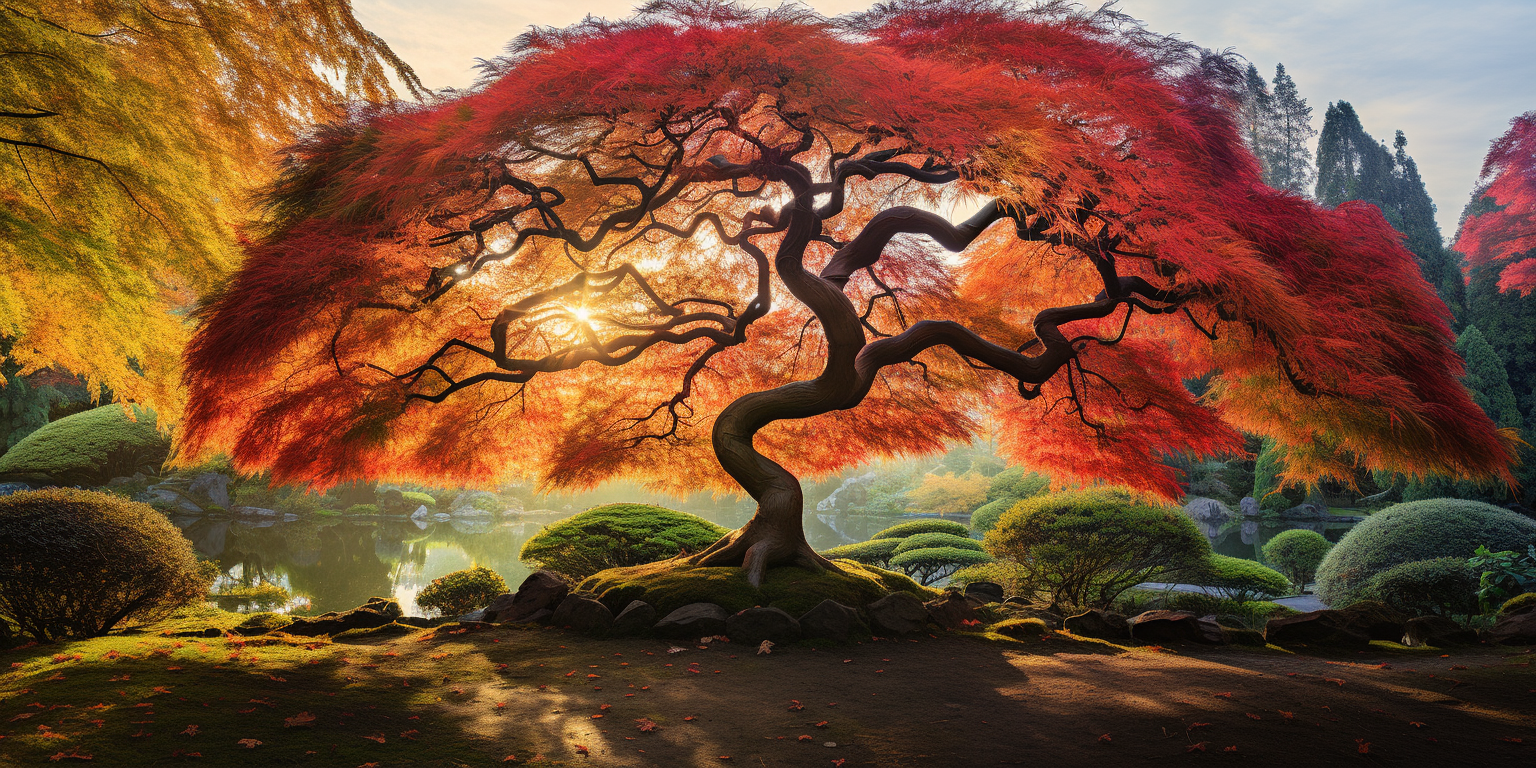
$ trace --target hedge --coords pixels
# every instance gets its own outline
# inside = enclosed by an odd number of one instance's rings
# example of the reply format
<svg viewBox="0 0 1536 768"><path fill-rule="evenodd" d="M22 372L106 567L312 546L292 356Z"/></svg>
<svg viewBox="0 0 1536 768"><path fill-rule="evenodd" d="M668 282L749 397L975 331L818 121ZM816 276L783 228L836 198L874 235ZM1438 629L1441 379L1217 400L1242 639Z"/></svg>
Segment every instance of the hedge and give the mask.
<svg viewBox="0 0 1536 768"><path fill-rule="evenodd" d="M0 457L0 476L44 476L63 484L102 485L114 477L132 475L142 467L150 467L157 471L170 451L170 439L156 428L156 414L146 409L132 407L132 419L124 405L110 404L69 416L47 424L34 431Z"/></svg>
<svg viewBox="0 0 1536 768"><path fill-rule="evenodd" d="M904 538L922 533L945 533L961 537L969 537L971 530L964 525L953 521L937 519L922 519L899 524L885 529L873 535L870 539Z"/></svg>
<svg viewBox="0 0 1536 768"><path fill-rule="evenodd" d="M936 547L915 549L900 553L892 557L890 562L892 567L905 573L922 584L928 585L945 577L964 567L988 562L992 559L985 553L980 551L953 547Z"/></svg>
<svg viewBox="0 0 1536 768"><path fill-rule="evenodd" d="M599 506L550 525L526 542L520 552L523 560L559 573L573 580L580 580L609 568L641 565L703 550L728 533L726 529L693 515L652 505L619 503Z"/></svg>
<svg viewBox="0 0 1536 768"><path fill-rule="evenodd" d="M924 533L913 535L903 539L898 539L899 543L894 552L898 554L916 549L950 547L958 549L966 549L979 552L983 550L980 542L972 538L945 533Z"/></svg>
<svg viewBox="0 0 1536 768"><path fill-rule="evenodd" d="M1467 558L1473 555L1480 544L1492 550L1524 550L1536 537L1536 521L1514 512L1481 502L1453 499L1432 499L1395 505L1371 515L1348 532L1329 552L1319 567L1316 579L1316 591L1320 599L1338 609L1363 598L1365 585L1379 573L1399 564L1443 557Z"/></svg>
<svg viewBox="0 0 1536 768"><path fill-rule="evenodd" d="M1226 597L1237 602L1245 602L1257 599L1284 595L1290 590L1291 582L1284 575L1255 561L1212 553L1208 561L1190 573L1189 580L1196 585L1214 588Z"/></svg>

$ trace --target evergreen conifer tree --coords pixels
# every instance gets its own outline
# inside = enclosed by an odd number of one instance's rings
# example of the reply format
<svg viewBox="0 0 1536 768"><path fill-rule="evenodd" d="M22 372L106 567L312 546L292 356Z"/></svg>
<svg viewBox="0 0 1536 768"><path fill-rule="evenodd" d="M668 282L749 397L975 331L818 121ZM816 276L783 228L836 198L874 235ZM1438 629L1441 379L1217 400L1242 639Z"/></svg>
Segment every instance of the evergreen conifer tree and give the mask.
<svg viewBox="0 0 1536 768"><path fill-rule="evenodd" d="M1504 363L1476 326L1470 326L1458 337L1457 350L1467 364L1463 382L1471 393L1474 400L1498 426L1519 428L1524 421L1508 379Z"/></svg>
<svg viewBox="0 0 1536 768"><path fill-rule="evenodd" d="M1270 115L1273 121L1271 155L1265 162L1265 181L1269 186L1305 195L1316 175L1309 155L1308 142L1319 133L1311 125L1312 109L1300 95L1294 81L1286 72L1283 64L1277 64Z"/></svg>

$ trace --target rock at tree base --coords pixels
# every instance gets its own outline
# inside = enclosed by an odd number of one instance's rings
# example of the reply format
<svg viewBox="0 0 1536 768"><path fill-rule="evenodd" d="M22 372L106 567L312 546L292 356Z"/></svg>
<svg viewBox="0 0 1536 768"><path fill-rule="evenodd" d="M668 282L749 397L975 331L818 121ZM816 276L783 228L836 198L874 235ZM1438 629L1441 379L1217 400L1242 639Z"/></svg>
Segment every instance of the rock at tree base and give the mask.
<svg viewBox="0 0 1536 768"><path fill-rule="evenodd" d="M546 570L539 570L527 577L515 594L507 593L494 598L485 609L485 620L503 623L519 623L533 621L533 614L541 610L554 610L569 593L569 586L555 574Z"/></svg>
<svg viewBox="0 0 1536 768"><path fill-rule="evenodd" d="M1277 645L1298 644L1311 644L1362 648L1368 646L1370 638L1366 633L1352 626L1349 615L1343 611L1326 609L1288 617L1274 618L1267 622L1265 632L1266 641Z"/></svg>
<svg viewBox="0 0 1536 768"><path fill-rule="evenodd" d="M1189 611L1154 610L1145 612L1127 620L1130 638L1143 642L1196 642L1210 644L1221 644L1225 642L1225 637L1219 624L1201 619Z"/></svg>
<svg viewBox="0 0 1536 768"><path fill-rule="evenodd" d="M656 611L654 607L640 600L633 600L614 618L613 634L619 636L633 636L647 633L656 623Z"/></svg>
<svg viewBox="0 0 1536 768"><path fill-rule="evenodd" d="M906 592L895 592L866 606L874 634L878 636L893 637L925 629L929 618L928 610L918 598Z"/></svg>
<svg viewBox="0 0 1536 768"><path fill-rule="evenodd" d="M1433 646L1462 645L1475 644L1479 641L1476 632L1465 628L1450 619L1439 616L1424 616L1409 619L1404 625L1401 641L1403 645L1414 647L1428 645Z"/></svg>
<svg viewBox="0 0 1536 768"><path fill-rule="evenodd" d="M690 638L694 639L725 634L727 620L730 614L723 608L713 603L694 603L675 609L654 626L657 635L664 637L678 639Z"/></svg>
<svg viewBox="0 0 1536 768"><path fill-rule="evenodd" d="M792 643L802 639L802 629L799 622L783 610L772 607L753 607L732 615L727 619L725 635L734 643L759 644L766 639L777 645Z"/></svg>
<svg viewBox="0 0 1536 768"><path fill-rule="evenodd" d="M1092 609L1080 614L1066 618L1063 622L1063 628L1075 635L1101 639L1124 639L1130 636L1127 618L1117 613L1096 609Z"/></svg>
<svg viewBox="0 0 1536 768"><path fill-rule="evenodd" d="M1396 642L1403 636L1405 623L1409 620L1408 616L1382 603L1375 601L1361 601L1342 609L1349 628L1367 635L1372 640L1384 640Z"/></svg>
<svg viewBox="0 0 1536 768"><path fill-rule="evenodd" d="M581 633L600 636L608 634L614 624L614 617L611 611L599 601L587 595L568 594L559 605L549 620L553 626L572 629Z"/></svg>
<svg viewBox="0 0 1536 768"><path fill-rule="evenodd" d="M828 598L800 616L799 621L803 637L807 639L829 639L839 642L848 642L854 632L862 623L856 610Z"/></svg>
<svg viewBox="0 0 1536 768"><path fill-rule="evenodd" d="M279 629L285 633L303 636L335 635L348 630L373 628L388 624L404 615L398 603L392 599L375 597L370 599L366 604L345 612L330 612L317 617L299 617L290 624Z"/></svg>
<svg viewBox="0 0 1536 768"><path fill-rule="evenodd" d="M1536 610L1526 609L1518 612L1504 615L1488 632L1488 638L1490 642L1507 645L1536 645Z"/></svg>
<svg viewBox="0 0 1536 768"><path fill-rule="evenodd" d="M965 622L976 622L972 626L979 624L976 609L979 605L983 604L979 598L965 596L958 592L950 591L940 598L924 603L930 617L946 629L958 629L967 626Z"/></svg>
<svg viewBox="0 0 1536 768"><path fill-rule="evenodd" d="M990 582L971 582L965 586L965 595L979 598L985 603L996 602L1001 603L1004 599L1004 589L1001 585Z"/></svg>

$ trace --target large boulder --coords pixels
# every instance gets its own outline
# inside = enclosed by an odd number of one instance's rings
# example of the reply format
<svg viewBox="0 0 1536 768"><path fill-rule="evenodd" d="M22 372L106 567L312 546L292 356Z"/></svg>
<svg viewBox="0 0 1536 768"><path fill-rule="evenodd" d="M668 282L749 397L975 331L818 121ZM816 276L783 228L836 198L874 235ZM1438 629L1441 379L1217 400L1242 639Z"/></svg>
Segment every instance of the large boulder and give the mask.
<svg viewBox="0 0 1536 768"><path fill-rule="evenodd" d="M316 617L300 617L280 630L292 635L306 636L335 635L352 629L368 629L392 623L404 614L397 601L373 596L366 604L345 612L329 612Z"/></svg>
<svg viewBox="0 0 1536 768"><path fill-rule="evenodd" d="M1063 622L1063 626L1067 631L1079 636L1103 639L1124 639L1130 636L1129 624L1126 617L1117 613L1096 609L1092 609L1080 614L1066 618Z"/></svg>
<svg viewBox="0 0 1536 768"><path fill-rule="evenodd" d="M1369 635L1352 625L1350 616L1345 611L1324 609L1292 616L1270 619L1265 626L1265 637L1268 643L1279 645L1308 644L1349 647L1366 647L1371 639Z"/></svg>
<svg viewBox="0 0 1536 768"><path fill-rule="evenodd" d="M1398 641L1404 635L1404 625L1410 619L1407 615L1383 603L1376 601L1361 601L1342 609L1348 627L1365 634L1372 640Z"/></svg>
<svg viewBox="0 0 1536 768"><path fill-rule="evenodd" d="M802 629L799 622L792 616L780 609L772 607L752 607L732 615L727 619L725 635L735 643L758 644L766 640L780 645L799 641L802 636Z"/></svg>
<svg viewBox="0 0 1536 768"><path fill-rule="evenodd" d="M869 617L872 631L879 636L893 637L925 629L929 620L928 610L920 600L912 594L904 592L895 592L867 605L866 610Z"/></svg>
<svg viewBox="0 0 1536 768"><path fill-rule="evenodd" d="M654 630L658 636L676 639L695 639L726 634L726 621L730 614L723 608L716 604L703 602L685 605L671 612L655 625Z"/></svg>
<svg viewBox="0 0 1536 768"><path fill-rule="evenodd" d="M230 478L222 473L207 472L196 475L188 485L187 496L192 500L205 508L210 505L215 505L223 509L228 509L230 505L230 500L228 489Z"/></svg>
<svg viewBox="0 0 1536 768"><path fill-rule="evenodd" d="M975 597L986 603L996 602L1001 603L1004 599L1004 589L1001 585L991 582L979 581L966 584L964 593L968 596Z"/></svg>
<svg viewBox="0 0 1536 768"><path fill-rule="evenodd" d="M633 636L648 633L656 623L657 612L653 606L641 600L632 600L614 619L612 633L617 636Z"/></svg>
<svg viewBox="0 0 1536 768"><path fill-rule="evenodd" d="M798 620L802 631L802 636L807 639L829 639L839 642L847 642L862 623L855 609L827 598L801 616Z"/></svg>
<svg viewBox="0 0 1536 768"><path fill-rule="evenodd" d="M976 609L982 602L977 598L969 597L958 592L948 591L941 597L923 604L934 621L947 629L958 629L966 626L966 622L976 622L970 626L979 624Z"/></svg>
<svg viewBox="0 0 1536 768"><path fill-rule="evenodd" d="M1402 644L1413 647L1430 646L1468 645L1478 643L1477 632L1465 628L1448 618L1440 616L1422 616L1409 619L1403 626Z"/></svg>
<svg viewBox="0 0 1536 768"><path fill-rule="evenodd" d="M607 635L614 626L615 618L609 608L591 596L576 594L568 594L555 610L550 620L551 624L557 627L569 628L582 633L598 636Z"/></svg>
<svg viewBox="0 0 1536 768"><path fill-rule="evenodd" d="M1221 644L1226 641L1220 625L1215 622L1201 619L1192 612L1186 611L1152 610L1126 620L1131 639L1143 642L1196 642L1210 644Z"/></svg>
<svg viewBox="0 0 1536 768"><path fill-rule="evenodd" d="M519 587L516 593L507 593L496 597L485 607L485 620L490 622L511 623L522 623L536 620L534 614L542 610L554 611L569 593L569 586L555 574L549 571L541 570L530 574Z"/></svg>
<svg viewBox="0 0 1536 768"><path fill-rule="evenodd" d="M1536 645L1536 610L1526 609L1503 615L1487 633L1489 642L1507 645Z"/></svg>
<svg viewBox="0 0 1536 768"><path fill-rule="evenodd" d="M402 515L410 513L418 505L405 499L401 490L390 488L378 494L378 507L382 513L392 515Z"/></svg>

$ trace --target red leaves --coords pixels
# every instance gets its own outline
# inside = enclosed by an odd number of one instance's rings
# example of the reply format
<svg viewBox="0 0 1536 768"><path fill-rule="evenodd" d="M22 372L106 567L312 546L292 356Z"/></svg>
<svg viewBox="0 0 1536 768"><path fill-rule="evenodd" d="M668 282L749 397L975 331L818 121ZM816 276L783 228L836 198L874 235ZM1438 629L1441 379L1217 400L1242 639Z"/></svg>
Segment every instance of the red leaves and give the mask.
<svg viewBox="0 0 1536 768"><path fill-rule="evenodd" d="M1190 753L1198 751L1201 752L1205 752L1208 742L1203 741L1188 745L1186 748L1186 753Z"/></svg>
<svg viewBox="0 0 1536 768"><path fill-rule="evenodd" d="M70 759L74 760L89 761L93 759L93 755L80 753L77 748L67 752L59 752L49 757L49 760L55 762Z"/></svg>
<svg viewBox="0 0 1536 768"><path fill-rule="evenodd" d="M799 700L791 700L790 706L788 707L789 711L800 711L804 709L804 707Z"/></svg>
<svg viewBox="0 0 1536 768"><path fill-rule="evenodd" d="M195 725L189 725L182 731L180 735L192 736L196 736L200 730L200 726L193 724Z"/></svg>
<svg viewBox="0 0 1536 768"><path fill-rule="evenodd" d="M579 744L575 744L574 748L578 755L586 756L590 754L590 750L584 745Z"/></svg>
<svg viewBox="0 0 1536 768"><path fill-rule="evenodd" d="M1098 737L1098 741L1102 743L1108 743L1113 742L1110 733L1104 733Z"/></svg>
<svg viewBox="0 0 1536 768"><path fill-rule="evenodd" d="M658 730L660 726L656 723L648 718L639 718L634 721L637 723L637 728L640 732L649 733Z"/></svg>
<svg viewBox="0 0 1536 768"><path fill-rule="evenodd" d="M1370 750L1371 742L1361 738L1357 738L1355 741L1357 745L1357 750L1359 754L1369 754Z"/></svg>
<svg viewBox="0 0 1536 768"><path fill-rule="evenodd" d="M381 732L377 732L371 735L360 737L362 738L373 741L380 744L386 743L386 736Z"/></svg>
<svg viewBox="0 0 1536 768"><path fill-rule="evenodd" d="M252 738L245 738L237 741L237 745L248 749L252 749L263 744L262 741Z"/></svg>
<svg viewBox="0 0 1536 768"><path fill-rule="evenodd" d="M284 719L284 724L286 728L301 727L308 727L313 725L316 720L315 716L306 711Z"/></svg>

